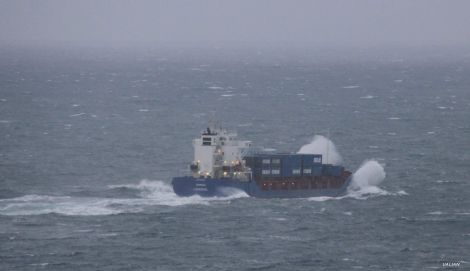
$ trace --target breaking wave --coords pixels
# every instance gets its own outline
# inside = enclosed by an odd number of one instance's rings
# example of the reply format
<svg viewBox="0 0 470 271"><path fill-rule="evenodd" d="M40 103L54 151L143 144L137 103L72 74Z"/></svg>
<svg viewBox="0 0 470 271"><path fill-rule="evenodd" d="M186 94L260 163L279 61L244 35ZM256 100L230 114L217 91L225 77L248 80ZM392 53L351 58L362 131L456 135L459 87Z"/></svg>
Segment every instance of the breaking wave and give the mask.
<svg viewBox="0 0 470 271"><path fill-rule="evenodd" d="M373 160L365 160L362 164L357 171L353 174L351 183L348 188L348 197L363 198L372 195L386 195L391 194L377 186L385 180L386 174L384 168L377 161Z"/></svg>
<svg viewBox="0 0 470 271"><path fill-rule="evenodd" d="M323 163L332 164L336 165L341 164L342 158L333 142L329 139L323 136L319 135L315 135L311 142L309 144L303 145L297 153L300 154L322 154L323 158Z"/></svg>
<svg viewBox="0 0 470 271"><path fill-rule="evenodd" d="M408 195L405 191L389 192L379 187L380 184L385 180L386 174L383 166L379 164L376 160L367 160L362 163L362 165L353 173L351 182L348 187L346 195L338 197L330 197L326 196L318 197L312 197L308 199L311 201L324 201L331 200L348 198L361 199L366 199L370 197L385 195L396 195L400 196L404 195Z"/></svg>
<svg viewBox="0 0 470 271"><path fill-rule="evenodd" d="M107 187L110 189L128 189L138 191L139 197L135 198L115 198L93 197L56 196L44 195L27 195L19 197L7 199L0 199L0 215L37 215L54 213L59 214L76 216L109 215L123 213L135 213L142 212L153 206L164 206L199 205L206 205L213 201L228 201L239 198L248 197L243 191L235 190L226 191L227 196L223 197L214 197L206 198L198 196L184 197L177 196L173 191L171 185L161 181L142 180L139 184L114 185Z"/></svg>

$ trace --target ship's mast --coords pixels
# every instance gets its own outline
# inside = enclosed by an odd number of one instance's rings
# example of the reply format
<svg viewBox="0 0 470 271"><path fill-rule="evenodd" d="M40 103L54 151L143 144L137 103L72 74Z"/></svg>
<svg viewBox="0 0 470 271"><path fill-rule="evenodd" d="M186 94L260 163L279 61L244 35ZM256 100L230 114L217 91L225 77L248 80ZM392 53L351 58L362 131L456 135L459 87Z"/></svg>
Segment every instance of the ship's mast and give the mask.
<svg viewBox="0 0 470 271"><path fill-rule="evenodd" d="M330 130L328 127L327 134L327 138L326 145L327 143L326 159L327 163L329 163L329 154L330 138Z"/></svg>

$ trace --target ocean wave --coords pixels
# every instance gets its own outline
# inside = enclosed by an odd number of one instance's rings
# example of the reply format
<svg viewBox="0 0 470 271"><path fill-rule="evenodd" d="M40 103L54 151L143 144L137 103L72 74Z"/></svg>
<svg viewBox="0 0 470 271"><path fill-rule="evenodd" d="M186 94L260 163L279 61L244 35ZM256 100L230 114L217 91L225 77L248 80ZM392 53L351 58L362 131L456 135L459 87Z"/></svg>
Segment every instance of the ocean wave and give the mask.
<svg viewBox="0 0 470 271"><path fill-rule="evenodd" d="M61 196L41 195L32 194L14 198L6 199L0 199L0 215L38 215L55 213L56 214L76 216L109 215L124 213L134 213L143 212L150 207L155 206L169 206L194 205L205 205L215 201L226 201L249 196L241 190L229 190L224 193L228 196L220 197L212 197L206 198L198 196L184 197L177 196L170 185L162 181L143 180L136 184L112 185L107 188L112 189L120 189L124 188L139 191L140 198L112 198L90 197Z"/></svg>
<svg viewBox="0 0 470 271"><path fill-rule="evenodd" d="M353 173L351 182L348 187L346 195L341 196L337 197L329 197L325 196L319 197L314 197L308 198L308 200L320 202L324 201L333 200L338 200L347 198L360 199L367 199L372 197L383 196L404 196L409 194L402 190L395 192L390 192L378 186L384 181L386 174L384 169L382 165L375 160L367 160L362 163L358 170Z"/></svg>

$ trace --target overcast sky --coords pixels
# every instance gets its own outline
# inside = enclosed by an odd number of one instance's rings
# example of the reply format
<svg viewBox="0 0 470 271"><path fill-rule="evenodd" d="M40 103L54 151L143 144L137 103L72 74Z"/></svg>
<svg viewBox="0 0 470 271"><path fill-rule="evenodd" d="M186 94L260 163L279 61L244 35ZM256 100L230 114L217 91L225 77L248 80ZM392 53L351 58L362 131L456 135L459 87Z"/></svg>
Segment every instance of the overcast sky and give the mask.
<svg viewBox="0 0 470 271"><path fill-rule="evenodd" d="M348 1L298 1L294 0L278 1L264 1L256 0L242 1L202 0L181 1L177 0L159 1L84 1L44 0L40 1L0 0L0 44L57 44L102 45L130 43L135 44L143 43L148 44L174 43L207 46L238 44L312 46L368 47L373 46L470 46L470 1L434 0Z"/></svg>

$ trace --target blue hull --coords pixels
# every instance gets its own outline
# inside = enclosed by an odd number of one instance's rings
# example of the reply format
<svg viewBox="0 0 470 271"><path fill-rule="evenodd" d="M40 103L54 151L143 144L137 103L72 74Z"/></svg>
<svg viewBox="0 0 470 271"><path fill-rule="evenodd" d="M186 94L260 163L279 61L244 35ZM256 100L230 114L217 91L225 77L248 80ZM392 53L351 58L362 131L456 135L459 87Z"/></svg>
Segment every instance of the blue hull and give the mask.
<svg viewBox="0 0 470 271"><path fill-rule="evenodd" d="M255 181L242 181L235 179L214 179L196 178L189 176L185 176L183 177L175 177L172 181L173 191L179 196L187 196L198 195L204 197L208 197L227 196L233 193L234 189L243 191L252 197L269 198L302 198L324 196L336 197L346 194L348 186L351 180L350 176L340 188L290 189L268 190L263 190L257 185Z"/></svg>

